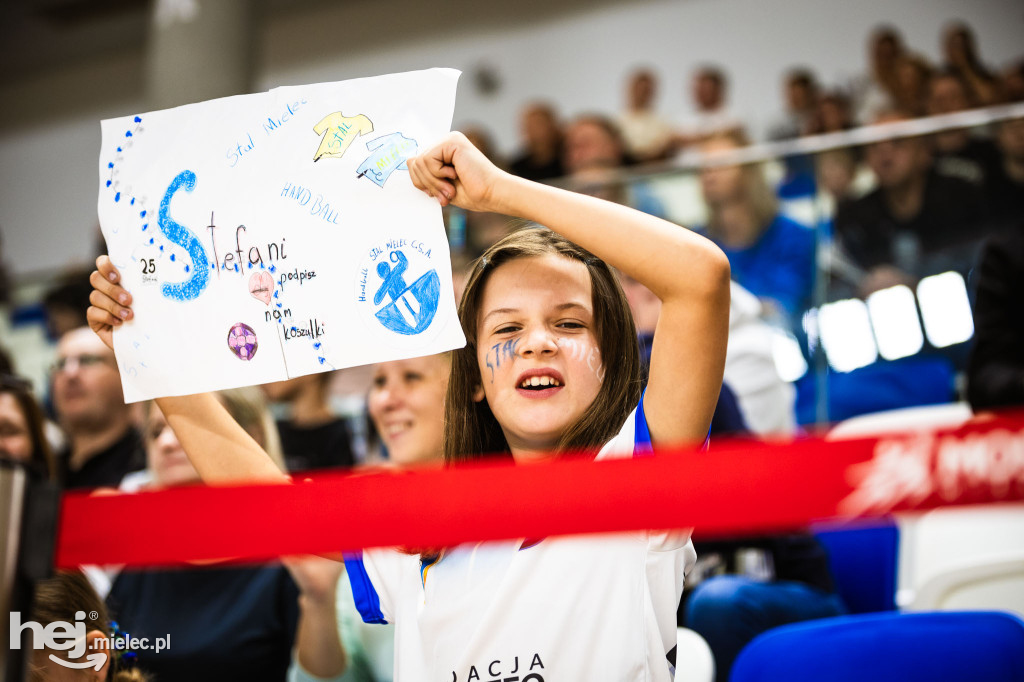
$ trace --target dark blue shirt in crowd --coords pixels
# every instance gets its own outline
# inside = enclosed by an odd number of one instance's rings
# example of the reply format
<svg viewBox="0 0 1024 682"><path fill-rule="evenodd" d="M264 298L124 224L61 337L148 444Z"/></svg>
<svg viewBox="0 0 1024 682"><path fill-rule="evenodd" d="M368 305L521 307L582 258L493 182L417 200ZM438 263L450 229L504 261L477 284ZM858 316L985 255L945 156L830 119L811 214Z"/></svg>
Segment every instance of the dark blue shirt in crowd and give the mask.
<svg viewBox="0 0 1024 682"><path fill-rule="evenodd" d="M298 623L298 589L287 570L278 565L268 566L122 572L116 579L107 600L111 616L118 623L120 630L134 638L148 638L150 649L137 651L138 668L154 676L155 680L185 680L192 682L235 680L285 681ZM152 649L157 638L169 636L169 648L158 653Z"/></svg>
<svg viewBox="0 0 1024 682"><path fill-rule="evenodd" d="M756 242L746 248L731 248L716 242L726 255L731 267L732 279L759 298L775 300L790 318L797 314L809 303L813 290L815 271L815 236L813 231L778 213Z"/></svg>

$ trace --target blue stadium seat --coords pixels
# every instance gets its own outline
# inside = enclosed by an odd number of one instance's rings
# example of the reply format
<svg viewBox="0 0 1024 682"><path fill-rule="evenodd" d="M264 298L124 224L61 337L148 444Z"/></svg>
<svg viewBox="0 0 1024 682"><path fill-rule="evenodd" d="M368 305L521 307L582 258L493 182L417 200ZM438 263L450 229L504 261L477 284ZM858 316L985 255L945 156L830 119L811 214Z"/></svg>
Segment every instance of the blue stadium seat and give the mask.
<svg viewBox="0 0 1024 682"><path fill-rule="evenodd" d="M812 621L775 628L754 639L740 654L732 670L729 682L775 682L779 680L825 680L832 682L903 682L909 680L927 680L931 682L1021 682L1024 678L1024 621L1015 615L1001 612L955 612L865 614Z"/></svg>
<svg viewBox="0 0 1024 682"><path fill-rule="evenodd" d="M838 593L845 603L849 613L856 614L895 610L899 537L899 532L895 521L890 519L865 524L822 525L812 528L813 533L829 554L829 563Z"/></svg>

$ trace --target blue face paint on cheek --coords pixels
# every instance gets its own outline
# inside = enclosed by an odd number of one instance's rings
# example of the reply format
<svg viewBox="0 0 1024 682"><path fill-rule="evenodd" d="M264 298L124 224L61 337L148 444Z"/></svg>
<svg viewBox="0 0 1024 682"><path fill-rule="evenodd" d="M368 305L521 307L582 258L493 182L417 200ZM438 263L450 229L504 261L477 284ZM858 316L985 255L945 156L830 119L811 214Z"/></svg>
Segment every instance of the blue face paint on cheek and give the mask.
<svg viewBox="0 0 1024 682"><path fill-rule="evenodd" d="M500 368L502 361L511 362L517 355L517 351L520 340L519 338L497 343L490 348L485 356L485 364L491 371L491 383L494 383L494 371L495 367ZM493 354L493 363L492 360L492 352Z"/></svg>
<svg viewBox="0 0 1024 682"><path fill-rule="evenodd" d="M507 361L513 360L517 355L517 349L520 342L519 338L506 341L502 346L502 353Z"/></svg>
<svg viewBox="0 0 1024 682"><path fill-rule="evenodd" d="M494 366L491 361L490 351L489 350L485 358L485 365L490 369L491 373L491 378L490 380L493 385L494 377Z"/></svg>

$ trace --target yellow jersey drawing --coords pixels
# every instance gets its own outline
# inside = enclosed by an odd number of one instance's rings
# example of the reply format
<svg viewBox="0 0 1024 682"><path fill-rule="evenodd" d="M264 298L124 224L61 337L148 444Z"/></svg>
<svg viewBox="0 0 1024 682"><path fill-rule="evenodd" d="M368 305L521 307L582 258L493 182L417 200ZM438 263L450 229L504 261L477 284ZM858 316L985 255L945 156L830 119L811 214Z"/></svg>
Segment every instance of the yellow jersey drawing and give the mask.
<svg viewBox="0 0 1024 682"><path fill-rule="evenodd" d="M339 111L324 117L314 128L315 133L322 136L321 142L312 160L317 161L323 156L341 158L354 139L360 135L373 132L373 125L369 118L362 114L352 117L346 117Z"/></svg>

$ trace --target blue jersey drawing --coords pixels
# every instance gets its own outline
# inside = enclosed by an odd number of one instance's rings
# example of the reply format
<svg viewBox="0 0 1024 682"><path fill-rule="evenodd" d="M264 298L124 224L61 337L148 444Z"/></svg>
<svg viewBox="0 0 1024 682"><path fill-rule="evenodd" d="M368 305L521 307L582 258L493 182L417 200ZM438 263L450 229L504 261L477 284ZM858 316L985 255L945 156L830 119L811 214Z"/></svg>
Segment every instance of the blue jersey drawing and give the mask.
<svg viewBox="0 0 1024 682"><path fill-rule="evenodd" d="M376 271L382 282L372 300L375 307L388 299L387 304L375 313L378 320L389 330L404 335L415 335L424 331L432 322L438 307L440 283L437 271L432 269L420 277L410 285L406 285L405 276L408 266L408 258L400 251L392 251L389 257L390 263L382 261L377 266Z"/></svg>
<svg viewBox="0 0 1024 682"><path fill-rule="evenodd" d="M357 177L367 177L381 188L395 170L408 170L405 161L418 153L418 146L415 140L407 138L400 133L392 133L375 139L367 143L367 149L377 151L365 159L357 169Z"/></svg>

